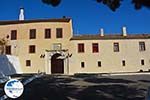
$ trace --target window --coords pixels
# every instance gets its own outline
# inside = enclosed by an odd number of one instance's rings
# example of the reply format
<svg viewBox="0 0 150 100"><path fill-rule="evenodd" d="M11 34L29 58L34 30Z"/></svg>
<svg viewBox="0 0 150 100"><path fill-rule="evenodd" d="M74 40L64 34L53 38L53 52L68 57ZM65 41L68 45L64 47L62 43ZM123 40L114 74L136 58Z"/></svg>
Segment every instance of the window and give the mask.
<svg viewBox="0 0 150 100"><path fill-rule="evenodd" d="M31 66L31 60L26 60L26 66Z"/></svg>
<svg viewBox="0 0 150 100"><path fill-rule="evenodd" d="M11 33L11 40L16 40L17 38L17 30L12 30Z"/></svg>
<svg viewBox="0 0 150 100"><path fill-rule="evenodd" d="M101 61L98 61L98 67L101 67Z"/></svg>
<svg viewBox="0 0 150 100"><path fill-rule="evenodd" d="M144 59L141 60L141 65L144 65Z"/></svg>
<svg viewBox="0 0 150 100"><path fill-rule="evenodd" d="M119 43L114 43L114 52L119 52Z"/></svg>
<svg viewBox="0 0 150 100"><path fill-rule="evenodd" d="M32 39L35 39L36 37L36 29L30 29L30 37L28 38Z"/></svg>
<svg viewBox="0 0 150 100"><path fill-rule="evenodd" d="M47 39L51 38L51 29L45 29L45 39Z"/></svg>
<svg viewBox="0 0 150 100"><path fill-rule="evenodd" d="M6 46L5 49L5 54L11 55L11 46Z"/></svg>
<svg viewBox="0 0 150 100"><path fill-rule="evenodd" d="M99 52L98 48L99 49L98 47L98 43L93 43L92 46L93 53L95 53Z"/></svg>
<svg viewBox="0 0 150 100"><path fill-rule="evenodd" d="M29 48L29 53L35 53L36 52L35 45L30 45Z"/></svg>
<svg viewBox="0 0 150 100"><path fill-rule="evenodd" d="M62 38L63 36L63 32L62 28L57 28L56 31L56 38Z"/></svg>
<svg viewBox="0 0 150 100"><path fill-rule="evenodd" d="M122 66L125 66L126 65L125 60L122 60Z"/></svg>
<svg viewBox="0 0 150 100"><path fill-rule="evenodd" d="M54 43L53 46L53 50L61 50L62 48L62 47L61 43Z"/></svg>
<svg viewBox="0 0 150 100"><path fill-rule="evenodd" d="M145 51L146 50L145 46L145 42L139 42L139 51Z"/></svg>
<svg viewBox="0 0 150 100"><path fill-rule="evenodd" d="M85 66L84 62L81 62L81 68L84 68Z"/></svg>
<svg viewBox="0 0 150 100"><path fill-rule="evenodd" d="M85 44L82 43L78 44L78 51L79 53L83 53L84 51L84 45Z"/></svg>

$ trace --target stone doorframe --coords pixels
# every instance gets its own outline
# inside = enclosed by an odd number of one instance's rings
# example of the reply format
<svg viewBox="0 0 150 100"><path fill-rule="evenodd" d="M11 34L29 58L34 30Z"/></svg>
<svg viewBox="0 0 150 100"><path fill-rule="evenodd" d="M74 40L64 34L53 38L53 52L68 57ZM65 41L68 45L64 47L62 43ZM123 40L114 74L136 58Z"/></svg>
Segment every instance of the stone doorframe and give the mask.
<svg viewBox="0 0 150 100"><path fill-rule="evenodd" d="M46 50L45 53L45 73L47 74L51 74L51 59L53 55L59 53L57 54L61 54L61 55L60 59L64 59L64 74L69 74L69 54L68 49L64 50Z"/></svg>

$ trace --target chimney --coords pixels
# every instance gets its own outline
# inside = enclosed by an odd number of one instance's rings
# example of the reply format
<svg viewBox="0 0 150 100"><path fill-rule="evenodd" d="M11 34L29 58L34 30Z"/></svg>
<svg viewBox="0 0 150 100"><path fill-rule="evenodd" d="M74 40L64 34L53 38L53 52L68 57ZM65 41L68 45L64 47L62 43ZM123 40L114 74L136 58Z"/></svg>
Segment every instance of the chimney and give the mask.
<svg viewBox="0 0 150 100"><path fill-rule="evenodd" d="M100 36L104 36L104 29L102 27L100 30Z"/></svg>
<svg viewBox="0 0 150 100"><path fill-rule="evenodd" d="M24 8L20 8L19 20L24 20Z"/></svg>
<svg viewBox="0 0 150 100"><path fill-rule="evenodd" d="M125 26L123 27L122 28L122 32L123 36L127 36L127 31Z"/></svg>

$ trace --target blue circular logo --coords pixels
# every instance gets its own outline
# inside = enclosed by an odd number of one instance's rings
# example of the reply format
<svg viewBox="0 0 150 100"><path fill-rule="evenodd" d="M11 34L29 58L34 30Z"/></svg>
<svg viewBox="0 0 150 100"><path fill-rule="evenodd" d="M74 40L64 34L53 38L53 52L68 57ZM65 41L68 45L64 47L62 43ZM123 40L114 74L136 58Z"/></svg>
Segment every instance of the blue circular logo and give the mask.
<svg viewBox="0 0 150 100"><path fill-rule="evenodd" d="M15 79L13 79L9 80L6 84L5 83L4 90L6 94L9 98L15 98L13 99L20 97L22 94L24 89L23 85L19 80Z"/></svg>

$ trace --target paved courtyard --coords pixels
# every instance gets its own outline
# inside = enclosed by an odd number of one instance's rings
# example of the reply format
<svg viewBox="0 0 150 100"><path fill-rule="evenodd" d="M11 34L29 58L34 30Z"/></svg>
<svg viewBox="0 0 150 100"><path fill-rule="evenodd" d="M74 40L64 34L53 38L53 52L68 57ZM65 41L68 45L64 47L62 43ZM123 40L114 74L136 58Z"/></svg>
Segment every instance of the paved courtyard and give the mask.
<svg viewBox="0 0 150 100"><path fill-rule="evenodd" d="M76 74L78 75L70 76L50 75L45 75L41 77L34 80L30 83L25 86L25 89L23 95L17 100L145 100L147 97L147 93L148 89L150 86L150 75L126 75L108 76L94 75L80 74ZM30 76L22 77L23 78L22 82L27 78L32 76L28 75Z"/></svg>
<svg viewBox="0 0 150 100"><path fill-rule="evenodd" d="M43 77L36 79L29 84L25 86L25 89L23 95L17 100L145 100L147 96L147 91L150 86L150 75L135 75L115 76L107 76L89 75L84 74L80 75L69 76L49 75L44 75Z"/></svg>

